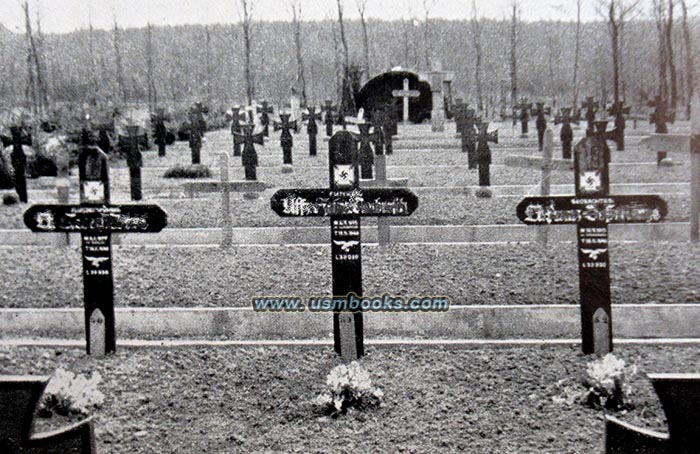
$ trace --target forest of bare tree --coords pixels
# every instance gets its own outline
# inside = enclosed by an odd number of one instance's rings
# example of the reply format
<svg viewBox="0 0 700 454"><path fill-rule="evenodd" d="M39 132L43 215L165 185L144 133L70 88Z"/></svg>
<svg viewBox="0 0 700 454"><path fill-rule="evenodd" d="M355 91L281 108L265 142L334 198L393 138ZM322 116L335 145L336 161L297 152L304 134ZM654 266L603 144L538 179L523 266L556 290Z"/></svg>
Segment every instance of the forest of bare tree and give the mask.
<svg viewBox="0 0 700 454"><path fill-rule="evenodd" d="M98 30L90 28L67 34L43 34L34 27L29 37L0 28L0 101L3 107L32 104L81 103L113 104L134 103L176 105L201 100L218 107L245 102L250 98L286 104L293 87L298 90L301 81L305 97L311 104L339 96L339 62L344 59L338 36L338 20L305 21L299 10L295 22L258 22L253 18L247 30L238 23L222 25L151 26L135 29ZM451 21L429 18L429 30L419 21L345 20L343 30L347 43L349 64L371 72L370 77L397 66L421 72L433 61L440 61L444 69L456 72L452 92L475 104L483 104L495 110L502 101L511 97L512 55L517 56L517 95L558 105L569 104L588 95L611 102L616 96L635 106L641 106L659 92L659 78L672 79L669 87L660 87L676 104L686 105L696 77L691 62L700 60L700 45L688 51L689 43L698 42L700 32L696 18L688 18L684 8L675 12L678 26L670 29L668 6L659 0L656 20L631 19L613 26L601 17L600 22L519 22L516 16L499 21L477 18L476 10L470 20ZM611 36L617 40L618 52L611 52ZM246 65L246 46L249 45L250 65ZM246 84L245 72L250 71L250 83Z"/></svg>

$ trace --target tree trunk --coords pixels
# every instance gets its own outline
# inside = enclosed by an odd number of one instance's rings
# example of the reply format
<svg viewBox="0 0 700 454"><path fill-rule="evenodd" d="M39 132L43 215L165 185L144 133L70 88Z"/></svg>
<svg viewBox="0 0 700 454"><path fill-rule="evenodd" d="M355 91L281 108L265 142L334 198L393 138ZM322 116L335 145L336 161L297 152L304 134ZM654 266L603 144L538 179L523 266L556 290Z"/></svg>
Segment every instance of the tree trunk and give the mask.
<svg viewBox="0 0 700 454"><path fill-rule="evenodd" d="M153 55L152 30L152 26L149 21L147 25L146 57L147 61L147 91L149 111L153 113L157 104L154 80Z"/></svg>
<svg viewBox="0 0 700 454"><path fill-rule="evenodd" d="M517 28L518 24L517 13L518 5L517 1L512 1L512 17L510 39L510 67L511 89L511 104L514 108L518 103L517 76L517 54L516 50L517 46ZM517 116L513 114L513 126L517 125Z"/></svg>
<svg viewBox="0 0 700 454"><path fill-rule="evenodd" d="M614 101L618 102L620 98L620 92L619 88L620 82L620 58L619 45L620 21L618 21L615 9L616 2L611 0L609 8L609 23L611 38L613 69L613 93Z"/></svg>
<svg viewBox="0 0 700 454"><path fill-rule="evenodd" d="M113 34L113 45L115 53L116 73L117 83L119 92L120 92L122 103L125 107L128 102L128 96L124 78L124 74L122 62L122 58L120 48L120 43L119 28L115 18Z"/></svg>
<svg viewBox="0 0 700 454"><path fill-rule="evenodd" d="M575 48L574 66L573 73L573 105L575 109L578 105L579 90L578 83L578 75L580 59L581 31L581 4L582 0L576 0L577 12Z"/></svg>
<svg viewBox="0 0 700 454"><path fill-rule="evenodd" d="M675 110L677 104L678 94L677 79L676 68L674 60L673 43L673 24L674 4L674 0L668 0L668 13L666 29L666 35L667 59L669 68L670 92L670 108Z"/></svg>
<svg viewBox="0 0 700 454"><path fill-rule="evenodd" d="M685 68L686 98L686 117L690 118L691 101L694 94L694 65L692 41L690 34L690 29L688 21L688 14L687 5L685 0L680 0L681 7L683 12L683 37L685 45Z"/></svg>
<svg viewBox="0 0 700 454"><path fill-rule="evenodd" d="M472 18L471 22L472 26L472 35L474 47L476 55L475 62L475 81L477 97L477 108L479 112L483 112L484 108L483 95L482 68L482 56L481 33L480 25L477 12L476 1L473 0L472 5Z"/></svg>
<svg viewBox="0 0 700 454"><path fill-rule="evenodd" d="M295 45L297 65L297 84L300 90L300 101L302 106L307 104L306 80L305 79L302 46L302 36L301 13L301 3L296 3L292 2L292 7Z"/></svg>

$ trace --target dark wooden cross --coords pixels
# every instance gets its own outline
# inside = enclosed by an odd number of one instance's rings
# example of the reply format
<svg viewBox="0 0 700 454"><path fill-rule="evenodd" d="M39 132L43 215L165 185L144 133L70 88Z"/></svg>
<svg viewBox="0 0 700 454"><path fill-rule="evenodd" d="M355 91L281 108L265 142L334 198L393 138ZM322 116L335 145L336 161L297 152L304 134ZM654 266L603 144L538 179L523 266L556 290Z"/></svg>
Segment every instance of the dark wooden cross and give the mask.
<svg viewBox="0 0 700 454"><path fill-rule="evenodd" d="M562 145L562 155L563 159L572 159L572 153L573 131L571 124L572 123L578 124L578 118L572 118L571 114L572 110L571 108L562 108L560 114L555 117L554 124L562 124L560 131L560 138Z"/></svg>
<svg viewBox="0 0 700 454"><path fill-rule="evenodd" d="M516 207L519 220L530 225L577 224L580 300L582 347L583 353L603 355L613 351L609 262L608 223L644 223L661 222L668 211L665 201L656 195L631 195L619 196L609 195L609 149L606 143L606 121L595 122L596 134L583 138L574 148L576 196L527 197Z"/></svg>
<svg viewBox="0 0 700 454"><path fill-rule="evenodd" d="M82 245L83 278L87 348L88 354L102 356L115 351L114 284L112 270L111 233L144 233L161 231L167 224L167 214L158 205L110 205L108 156L95 146L84 146L79 156L80 205L33 205L24 214L24 224L34 232L76 232L81 234Z"/></svg>
<svg viewBox="0 0 700 454"><path fill-rule="evenodd" d="M242 159L242 164L245 170L245 179L251 181L257 180L256 171L258 163L258 159L254 144L264 145L264 135L261 133L253 134L254 124L244 124L240 125L241 131L240 133L233 133L234 145L243 146Z"/></svg>
<svg viewBox="0 0 700 454"><path fill-rule="evenodd" d="M371 122L381 128L382 138L382 142L384 149L384 154L389 155L393 154L393 136L397 135L397 122L393 103L384 105L383 108L377 109L373 114Z"/></svg>
<svg viewBox="0 0 700 454"><path fill-rule="evenodd" d="M33 423L35 411L50 377L34 376L0 376L0 452L7 454L89 454L97 452L93 428L92 418L83 420L61 429L43 433L33 433Z"/></svg>
<svg viewBox="0 0 700 454"><path fill-rule="evenodd" d="M326 129L326 135L330 138L333 134L334 118L338 111L338 107L332 105L332 100L326 100L324 108L324 122Z"/></svg>
<svg viewBox="0 0 700 454"><path fill-rule="evenodd" d="M477 147L476 151L479 170L479 186L484 187L490 186L490 174L491 154L488 142L498 143L498 131L490 133L488 131L489 122L477 122L476 125L478 131L477 140Z"/></svg>
<svg viewBox="0 0 700 454"><path fill-rule="evenodd" d="M605 416L605 454L697 454L700 447L700 374L652 374L648 375L659 398L668 424L668 433L662 433L646 429L639 428L611 416Z"/></svg>
<svg viewBox="0 0 700 454"><path fill-rule="evenodd" d="M302 121L307 121L307 132L309 139L309 156L317 156L317 142L318 126L316 121L321 121L321 112L316 113L315 107L307 107L308 113L302 113Z"/></svg>
<svg viewBox="0 0 700 454"><path fill-rule="evenodd" d="M403 78L403 90L392 90L392 96L396 98L402 98L403 108L403 123L406 124L409 120L409 102L410 98L416 98L420 96L420 90L410 90L409 78Z"/></svg>
<svg viewBox="0 0 700 454"><path fill-rule="evenodd" d="M370 122L357 123L359 134L351 133L355 139L359 144L359 160L361 171L361 179L373 179L374 154L376 149L378 154L383 153L382 146L382 132L375 127L371 134L370 130L373 126ZM374 145L374 151L372 147Z"/></svg>
<svg viewBox="0 0 700 454"><path fill-rule="evenodd" d="M478 166L477 151L477 123L480 122L480 118L476 117L475 110L462 105L457 112L456 121L462 125L457 128L460 131L461 145L462 152L467 153L468 165L468 169L476 169Z"/></svg>
<svg viewBox="0 0 700 454"><path fill-rule="evenodd" d="M350 295L362 297L361 241L360 222L363 216L408 216L418 207L418 198L406 188L360 188L357 142L349 131L338 131L329 141L329 188L315 189L280 189L271 198L271 207L281 217L312 217L329 216L331 224L331 244L333 297L348 300ZM345 360L354 360L364 355L363 319L361 309L347 305L343 308L336 308L333 319L335 351Z"/></svg>
<svg viewBox="0 0 700 454"><path fill-rule="evenodd" d="M12 137L12 144L13 146L10 157L13 169L13 176L15 189L18 195L20 202L24 203L28 202L26 175L26 156L23 149L22 138L22 128L18 126L13 126L10 128Z"/></svg>
<svg viewBox="0 0 700 454"><path fill-rule="evenodd" d="M624 133L626 126L626 118L625 116L630 114L631 109L629 106L625 106L623 101L618 101L613 103L611 107L608 110L608 114L614 117L614 123L616 135L613 140L616 142L618 152L624 150Z"/></svg>
<svg viewBox="0 0 700 454"><path fill-rule="evenodd" d="M167 137L168 131L165 122L171 120L166 114L164 108L158 108L153 116L152 115L151 121L153 128L154 138L154 142L158 147L158 157L166 157L166 146L168 143ZM106 152L108 150L102 150Z"/></svg>
<svg viewBox="0 0 700 454"><path fill-rule="evenodd" d="M130 186L131 200L138 201L142 200L142 191L141 168L143 164L142 155L140 148L138 135L139 127L134 125L127 126L128 137L127 164L130 174Z"/></svg>
<svg viewBox="0 0 700 454"><path fill-rule="evenodd" d="M293 137L291 133L292 130L297 131L298 129L297 120L290 121L290 114L279 114L280 122L274 122L274 131L281 130L280 138L280 142L283 153L283 164L292 165L292 159Z"/></svg>
<svg viewBox="0 0 700 454"><path fill-rule="evenodd" d="M234 138L233 141L233 156L241 156L241 142L235 140L236 133L240 135L242 131L241 126L241 121L242 117L240 109L240 106L236 105L238 106L233 106L231 116L231 133Z"/></svg>
<svg viewBox="0 0 700 454"><path fill-rule="evenodd" d="M545 115L549 115L551 113L551 109L544 107L544 103L539 103L539 101L536 105L535 116L536 114L536 128L538 137L538 141L539 151L543 151L544 133L547 127L547 121Z"/></svg>
<svg viewBox="0 0 700 454"><path fill-rule="evenodd" d="M257 111L260 115L260 123L263 128L263 134L265 137L269 137L269 115L274 112L273 106L268 106L268 101L262 101L261 106L257 106Z"/></svg>
<svg viewBox="0 0 700 454"><path fill-rule="evenodd" d="M455 121L456 131L457 135L461 135L462 131L462 127L464 124L464 117L466 112L469 108L468 104L463 102L462 98L455 98L455 104L453 108L453 117Z"/></svg>
<svg viewBox="0 0 700 454"><path fill-rule="evenodd" d="M532 103L527 102L526 98L521 98L521 103L514 107L520 110L520 114L519 116L521 123L521 135L525 136L528 132L530 111L532 108Z"/></svg>
<svg viewBox="0 0 700 454"><path fill-rule="evenodd" d="M586 109L585 117L587 122L587 131L595 131L595 127L594 125L596 118L596 113L599 108L599 104L596 100L595 102L593 97L587 97L586 101L581 104L582 108Z"/></svg>
<svg viewBox="0 0 700 454"><path fill-rule="evenodd" d="M190 111L188 119L189 125L189 145L191 152L191 161L193 165L198 165L201 161L201 150L204 133L202 122L203 118L201 115L201 111L197 109L194 109Z"/></svg>

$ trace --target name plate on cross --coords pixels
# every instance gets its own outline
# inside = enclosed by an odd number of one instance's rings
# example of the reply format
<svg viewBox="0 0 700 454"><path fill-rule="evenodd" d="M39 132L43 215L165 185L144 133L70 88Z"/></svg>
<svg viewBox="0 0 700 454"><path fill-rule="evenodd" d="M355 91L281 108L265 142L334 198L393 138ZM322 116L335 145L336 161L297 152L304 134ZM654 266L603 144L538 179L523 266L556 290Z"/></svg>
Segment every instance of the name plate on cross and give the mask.
<svg viewBox="0 0 700 454"><path fill-rule="evenodd" d="M361 221L362 216L410 216L418 205L418 199L410 190L403 188L360 188L358 142L349 131L338 131L329 141L329 188L307 189L280 189L271 198L271 208L281 217L308 217L329 216L331 223L331 244L333 296L342 298L352 294L362 296ZM333 318L335 351L345 360L354 360L364 355L363 321L361 312L336 311Z"/></svg>

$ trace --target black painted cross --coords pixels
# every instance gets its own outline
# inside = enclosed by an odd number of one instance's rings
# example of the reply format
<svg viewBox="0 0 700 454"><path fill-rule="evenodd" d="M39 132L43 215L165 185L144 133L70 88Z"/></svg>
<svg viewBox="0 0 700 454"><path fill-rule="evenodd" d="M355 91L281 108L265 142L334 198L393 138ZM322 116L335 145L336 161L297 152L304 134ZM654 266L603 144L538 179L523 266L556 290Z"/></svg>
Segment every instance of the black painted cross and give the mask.
<svg viewBox="0 0 700 454"><path fill-rule="evenodd" d="M329 189L280 189L271 198L271 207L280 216L287 217L330 216L331 226L332 280L334 298L347 298L349 294L362 295L361 244L360 222L362 216L408 216L418 207L418 198L406 188L360 188L357 143L352 134L346 131L338 131L329 141ZM346 360L354 360L364 354L363 318L361 311L345 309L334 312L334 350Z"/></svg>
<svg viewBox="0 0 700 454"><path fill-rule="evenodd" d="M320 112L318 113L315 112L315 107L308 107L308 113L302 113L302 121L307 121L307 132L309 139L309 156L317 156L317 141L318 127L316 121L321 121L321 117Z"/></svg>
<svg viewBox="0 0 700 454"><path fill-rule="evenodd" d="M281 130L280 138L280 142L283 153L283 164L292 165L292 157L293 137L290 130L296 131L298 128L296 120L290 121L290 114L279 114L280 122L274 122L274 131Z"/></svg>
<svg viewBox="0 0 700 454"><path fill-rule="evenodd" d="M578 119L571 117L572 108L561 108L561 114L555 117L554 124L562 124L560 131L560 138L562 145L562 155L563 159L572 159L572 154L573 130L570 123L578 124Z"/></svg>
<svg viewBox="0 0 700 454"><path fill-rule="evenodd" d="M543 151L544 133L547 127L547 121L545 116L551 109L545 109L544 103L536 103L536 113L535 111L536 119L536 127L538 138L538 143L539 151Z"/></svg>
<svg viewBox="0 0 700 454"><path fill-rule="evenodd" d="M521 98L521 103L514 107L520 110L520 114L519 116L521 123L521 135L525 137L528 133L529 121L529 115L532 108L532 103L528 103L526 98Z"/></svg>
<svg viewBox="0 0 700 454"><path fill-rule="evenodd" d="M262 101L261 106L257 106L257 111L260 115L260 123L263 128L263 134L265 137L269 137L269 114L273 114L274 110L272 106L268 106L268 101Z"/></svg>
<svg viewBox="0 0 700 454"><path fill-rule="evenodd" d="M128 137L127 164L130 174L130 186L131 200L138 201L142 200L141 168L143 164L142 156L139 143L138 131L139 127L134 125L127 126Z"/></svg>
<svg viewBox="0 0 700 454"><path fill-rule="evenodd" d="M245 179L248 180L253 181L257 180L256 171L258 163L258 159L254 144L264 145L264 135L261 133L253 134L254 126L253 124L245 124L240 125L241 131L240 133L233 133L234 144L243 145L242 160L242 164L245 170Z"/></svg>
<svg viewBox="0 0 700 454"><path fill-rule="evenodd" d="M326 100L324 108L324 122L326 129L326 135L330 138L333 134L334 118L338 109L337 106L333 106L331 100Z"/></svg>
<svg viewBox="0 0 700 454"><path fill-rule="evenodd" d="M359 160L361 171L361 179L373 179L374 152L372 146L373 144L375 149L381 149L382 133L375 127L373 132L371 134L369 129L373 127L372 123L365 122L356 124L360 134L351 133L359 144Z"/></svg>
<svg viewBox="0 0 700 454"><path fill-rule="evenodd" d="M13 148L10 156L13 169L13 173L14 185L19 198L20 202L26 203L28 202L26 178L26 156L23 150L22 137L22 128L18 126L13 126L10 128L12 137Z"/></svg>
<svg viewBox="0 0 700 454"><path fill-rule="evenodd" d="M650 374L648 375L658 396L668 423L668 434L639 428L610 416L605 416L605 454L697 454L700 447L700 374Z"/></svg>
<svg viewBox="0 0 700 454"><path fill-rule="evenodd" d="M458 98L455 100L455 104L453 108L453 117L455 121L456 131L457 135L461 136L462 132L462 127L464 123L464 117L466 112L469 108L468 104L463 102L462 98Z"/></svg>
<svg viewBox="0 0 700 454"><path fill-rule="evenodd" d="M577 224L582 347L583 353L603 355L613 350L609 264L608 223L648 223L661 221L667 213L666 201L655 195L633 195L617 196L609 195L609 149L606 143L606 121L595 122L596 133L581 140L575 147L575 196L527 197L516 207L519 220L530 225Z"/></svg>
<svg viewBox="0 0 700 454"><path fill-rule="evenodd" d="M92 418L81 421L62 429L43 433L33 433L33 420L37 405L49 380L49 377L33 376L0 376L0 452L8 454L91 454L96 452Z"/></svg>
<svg viewBox="0 0 700 454"><path fill-rule="evenodd" d="M81 233L86 336L88 354L102 356L115 351L114 284L112 270L111 233L137 233L158 232L166 226L168 216L158 205L110 205L108 156L95 146L84 146L79 157L80 205L33 205L24 214L24 224L34 232L77 232Z"/></svg>
<svg viewBox="0 0 700 454"><path fill-rule="evenodd" d="M668 122L673 122L669 120L667 101L660 96L657 95L654 100L648 102L648 106L654 108L654 112L650 116L650 124L655 124L655 134L668 134ZM667 155L667 150L657 151L657 163L659 166L661 162Z"/></svg>
<svg viewBox="0 0 700 454"><path fill-rule="evenodd" d="M615 136L612 140L616 141L618 151L624 151L624 133L626 126L626 121L625 116L630 114L631 109L629 106L625 106L623 101L613 102L612 106L608 110L608 114L614 117Z"/></svg>
<svg viewBox="0 0 700 454"><path fill-rule="evenodd" d="M240 135L242 131L240 121L241 123L241 117L240 106L233 106L231 116L231 133L234 138L233 141L233 156L241 156L241 146L242 142L235 139L236 135Z"/></svg>
<svg viewBox="0 0 700 454"><path fill-rule="evenodd" d="M476 169L478 166L477 151L477 125L481 118L476 117L474 109L470 109L465 106L457 111L458 115L457 121L462 124L458 129L460 130L461 146L462 152L467 152L468 166L469 169Z"/></svg>
<svg viewBox="0 0 700 454"><path fill-rule="evenodd" d="M372 118L373 124L377 125L381 128L382 138L382 142L384 149L384 154L389 155L393 154L393 136L397 135L398 132L394 106L393 104L388 104L374 112Z"/></svg>
<svg viewBox="0 0 700 454"><path fill-rule="evenodd" d="M488 142L498 143L498 131L490 133L488 131L489 122L478 122L476 125L478 131L477 140L478 145L476 150L478 167L479 167L479 187L485 187L490 186L490 174L491 154Z"/></svg>
<svg viewBox="0 0 700 454"><path fill-rule="evenodd" d="M596 100L595 102L593 97L587 97L586 102L582 103L581 107L586 109L585 117L587 122L587 131L595 132L595 127L594 125L596 117L596 113L599 108L599 104Z"/></svg>
<svg viewBox="0 0 700 454"><path fill-rule="evenodd" d="M409 78L403 78L403 90L392 90L392 96L396 98L402 98L403 108L403 123L406 124L409 120L409 98L416 98L420 96L420 90L410 90Z"/></svg>

